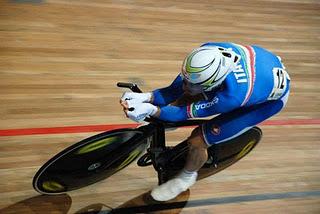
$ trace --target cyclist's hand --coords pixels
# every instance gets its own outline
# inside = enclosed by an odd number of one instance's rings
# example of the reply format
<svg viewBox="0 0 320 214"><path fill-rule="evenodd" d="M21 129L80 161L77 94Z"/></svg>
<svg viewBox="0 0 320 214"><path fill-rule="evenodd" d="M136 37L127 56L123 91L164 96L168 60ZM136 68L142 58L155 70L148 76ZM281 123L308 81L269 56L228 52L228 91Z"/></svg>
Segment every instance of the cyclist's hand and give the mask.
<svg viewBox="0 0 320 214"><path fill-rule="evenodd" d="M141 93L129 92L125 92L122 96L120 100L123 101L131 100L135 102L142 103L147 103L151 102L152 97L152 93L148 92L150 93Z"/></svg>
<svg viewBox="0 0 320 214"><path fill-rule="evenodd" d="M128 108L128 104L127 101L124 101L120 100L120 103L123 108L123 110L127 117L128 117L126 111L127 113L129 106Z"/></svg>
<svg viewBox="0 0 320 214"><path fill-rule="evenodd" d="M128 117L134 121L139 122L143 121L146 117L152 116L156 114L158 111L158 107L155 106L149 103L140 103L132 102L131 100L127 100L129 101L126 101L126 106L125 113L127 116Z"/></svg>

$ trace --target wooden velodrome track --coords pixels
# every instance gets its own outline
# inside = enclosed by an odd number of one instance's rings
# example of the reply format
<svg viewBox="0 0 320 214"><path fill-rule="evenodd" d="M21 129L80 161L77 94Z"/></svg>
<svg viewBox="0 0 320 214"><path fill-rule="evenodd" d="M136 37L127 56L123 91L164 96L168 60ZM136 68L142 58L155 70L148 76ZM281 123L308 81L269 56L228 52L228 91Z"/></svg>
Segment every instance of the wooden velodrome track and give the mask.
<svg viewBox="0 0 320 214"><path fill-rule="evenodd" d="M161 213L320 213L320 138L319 134L320 120L320 72L320 5L318 0L269 0L171 1L138 1L122 0L116 1L94 0L1 0L0 7L0 187L0 213L79 213L87 211L104 213L120 207L145 206L143 212L154 209ZM233 166L215 175L200 181L187 192L173 201L155 207L147 204L141 199L158 183L152 167L140 168L133 164L105 181L59 196L40 196L32 187L32 178L41 165L62 149L82 139L108 128L100 125L133 124L123 116L118 100L123 92L114 85L119 81L132 81L140 84L145 91L169 84L179 71L184 57L189 51L206 41L230 41L242 44L257 44L269 49L282 57L292 79L290 99L284 111L261 126L264 132L263 140L249 155ZM187 137L191 129L183 128L169 134L168 138L169 144L175 144ZM130 208L122 212L130 213ZM38 128L64 127L49 129Z"/></svg>

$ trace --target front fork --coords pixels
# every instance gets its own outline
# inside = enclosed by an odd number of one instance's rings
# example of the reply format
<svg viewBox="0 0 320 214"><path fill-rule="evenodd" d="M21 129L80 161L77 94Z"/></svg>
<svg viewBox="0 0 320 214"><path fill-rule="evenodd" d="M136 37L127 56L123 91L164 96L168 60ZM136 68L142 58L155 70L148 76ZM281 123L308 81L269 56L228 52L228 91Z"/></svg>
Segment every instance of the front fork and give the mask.
<svg viewBox="0 0 320 214"><path fill-rule="evenodd" d="M163 183L167 180L167 174L165 168L167 161L167 160L164 156L167 150L167 148L165 145L165 128L163 124L159 123L151 123L145 126L141 127L140 127L144 133L147 133L148 135L149 140L150 144L149 148L147 149L147 153L142 156L138 161L138 165L141 166L148 166L152 164L158 175L158 183L159 185Z"/></svg>
<svg viewBox="0 0 320 214"><path fill-rule="evenodd" d="M163 124L156 124L156 128L154 134L153 133L153 138L150 145L149 151L151 156L152 162L154 168L157 172L158 178L158 185L160 185L168 180L167 176L167 172L166 168L167 160L164 156L167 149L165 143L165 128Z"/></svg>

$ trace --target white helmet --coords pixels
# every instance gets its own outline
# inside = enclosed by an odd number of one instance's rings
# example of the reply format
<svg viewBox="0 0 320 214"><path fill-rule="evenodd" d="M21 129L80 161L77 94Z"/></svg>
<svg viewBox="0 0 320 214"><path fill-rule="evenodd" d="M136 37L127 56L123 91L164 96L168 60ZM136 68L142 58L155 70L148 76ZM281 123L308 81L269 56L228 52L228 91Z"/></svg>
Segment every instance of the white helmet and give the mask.
<svg viewBox="0 0 320 214"><path fill-rule="evenodd" d="M204 46L199 48L195 49L185 58L182 69L182 76L189 84L201 86L204 91L209 91L221 84L227 76L236 66L240 59L240 56L230 49L227 49L215 46Z"/></svg>

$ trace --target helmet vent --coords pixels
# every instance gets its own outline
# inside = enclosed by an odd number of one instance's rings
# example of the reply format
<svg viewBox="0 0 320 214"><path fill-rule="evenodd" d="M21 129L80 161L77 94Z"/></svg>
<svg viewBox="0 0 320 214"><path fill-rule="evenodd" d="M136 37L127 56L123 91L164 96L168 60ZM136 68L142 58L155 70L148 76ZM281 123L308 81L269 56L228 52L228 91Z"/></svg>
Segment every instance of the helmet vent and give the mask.
<svg viewBox="0 0 320 214"><path fill-rule="evenodd" d="M226 52L222 52L222 54L226 57L230 58L231 56L231 54Z"/></svg>

